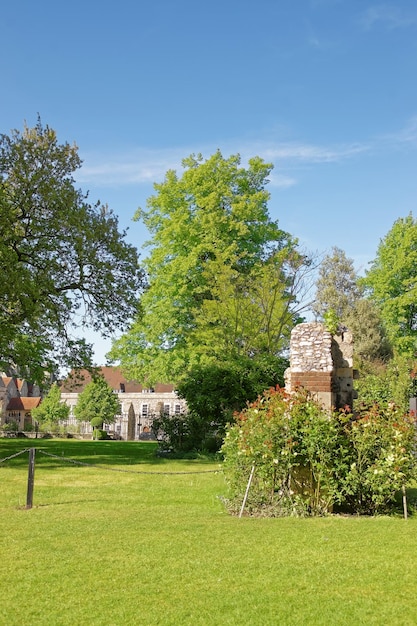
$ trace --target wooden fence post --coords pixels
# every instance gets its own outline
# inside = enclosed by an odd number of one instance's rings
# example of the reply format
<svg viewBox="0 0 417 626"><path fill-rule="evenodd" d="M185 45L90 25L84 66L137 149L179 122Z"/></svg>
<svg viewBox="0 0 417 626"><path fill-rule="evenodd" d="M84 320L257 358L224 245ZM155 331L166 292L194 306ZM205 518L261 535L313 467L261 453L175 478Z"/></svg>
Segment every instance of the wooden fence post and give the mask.
<svg viewBox="0 0 417 626"><path fill-rule="evenodd" d="M36 448L29 448L29 460L28 475L27 496L26 505L26 509L31 509L33 504L34 477L35 467L35 458Z"/></svg>

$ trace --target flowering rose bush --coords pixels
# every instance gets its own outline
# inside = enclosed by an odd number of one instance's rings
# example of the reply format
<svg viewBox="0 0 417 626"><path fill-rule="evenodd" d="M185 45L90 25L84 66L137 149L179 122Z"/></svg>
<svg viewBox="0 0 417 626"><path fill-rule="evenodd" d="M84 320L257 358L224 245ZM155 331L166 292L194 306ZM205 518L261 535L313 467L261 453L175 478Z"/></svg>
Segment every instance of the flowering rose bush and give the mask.
<svg viewBox="0 0 417 626"><path fill-rule="evenodd" d="M404 413L392 403L382 407L376 404L355 415L342 412L335 416L343 433L345 459L348 463L338 477L339 487L336 500L345 509L358 513L372 514L389 510L393 503L397 492L415 478L416 470L416 428L414 417Z"/></svg>
<svg viewBox="0 0 417 626"><path fill-rule="evenodd" d="M224 470L231 489L230 506L232 510L241 502L252 465L256 465L254 477L248 497L247 508L252 513L275 515L296 515L319 514L328 511L333 501L334 482L331 468L338 437L336 425L330 418L328 413L304 391L289 395L282 388L271 389L241 413L235 415L235 423L228 427L222 450L224 457Z"/></svg>
<svg viewBox="0 0 417 626"><path fill-rule="evenodd" d="M375 407L356 417L347 411L330 414L303 389L289 395L282 388L268 390L256 401L235 416L235 422L228 426L222 450L224 457L224 472L230 487L229 509L233 512L239 510L253 465L255 470L246 505L248 514L273 516L288 515L318 515L327 513L337 506L346 511L358 513L373 513L385 510L393 503L396 492L415 475L415 429L413 421L394 407L382 409Z"/></svg>

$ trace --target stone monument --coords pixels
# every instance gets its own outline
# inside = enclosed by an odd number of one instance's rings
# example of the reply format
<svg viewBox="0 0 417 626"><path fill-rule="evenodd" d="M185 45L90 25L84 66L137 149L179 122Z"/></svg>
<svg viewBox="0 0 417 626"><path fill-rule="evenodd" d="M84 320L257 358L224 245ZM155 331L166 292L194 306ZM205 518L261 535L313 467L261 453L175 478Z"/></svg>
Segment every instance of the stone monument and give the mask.
<svg viewBox="0 0 417 626"><path fill-rule="evenodd" d="M327 331L322 323L316 322L298 324L292 331L290 343L290 365L285 374L285 386L287 391L292 392L298 387L302 387L310 391L315 398L328 409L338 409L348 406L352 408L355 393L353 387L354 372L353 367L353 339L351 333L344 327L336 336Z"/></svg>

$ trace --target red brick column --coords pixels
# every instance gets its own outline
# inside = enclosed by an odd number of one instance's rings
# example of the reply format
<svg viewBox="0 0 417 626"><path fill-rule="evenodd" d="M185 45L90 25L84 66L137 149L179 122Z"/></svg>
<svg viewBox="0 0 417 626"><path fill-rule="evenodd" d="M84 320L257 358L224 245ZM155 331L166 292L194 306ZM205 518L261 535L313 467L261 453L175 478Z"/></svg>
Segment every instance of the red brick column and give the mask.
<svg viewBox="0 0 417 626"><path fill-rule="evenodd" d="M332 392L333 390L332 372L314 371L308 371L306 372L291 372L291 389L293 389L300 386L314 393L321 392Z"/></svg>

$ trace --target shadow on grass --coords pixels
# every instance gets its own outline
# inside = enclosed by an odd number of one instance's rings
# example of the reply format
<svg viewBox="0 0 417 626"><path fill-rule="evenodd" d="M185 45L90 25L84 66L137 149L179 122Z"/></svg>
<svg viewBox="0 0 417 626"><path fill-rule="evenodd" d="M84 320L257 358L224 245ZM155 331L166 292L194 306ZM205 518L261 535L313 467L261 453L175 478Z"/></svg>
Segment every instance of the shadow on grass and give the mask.
<svg viewBox="0 0 417 626"><path fill-rule="evenodd" d="M158 444L154 442L100 441L88 441L73 439L15 439L1 438L0 443L0 460L16 454L32 447L37 449L36 458L36 465L40 464L45 467L48 465L52 466L63 465L74 466L67 461L70 459L91 465L105 465L126 467L151 464L159 467L162 472L163 467L173 462L189 467L195 464L213 463L215 460L213 456L199 456L194 459L182 459L157 456ZM0 464L0 468L11 464L15 466L28 466L28 453L24 453ZM47 455L54 455L60 458L53 458Z"/></svg>
<svg viewBox="0 0 417 626"><path fill-rule="evenodd" d="M91 505L92 503L96 503L105 501L104 497L103 499L77 499L65 501L64 500L58 501L52 501L48 503L37 503L33 504L33 506L29 508L25 505L20 505L13 508L19 511L30 511L40 509L50 508L54 508L61 506L71 506L80 504L84 505Z"/></svg>

